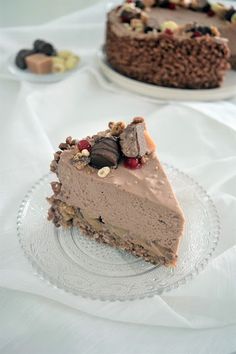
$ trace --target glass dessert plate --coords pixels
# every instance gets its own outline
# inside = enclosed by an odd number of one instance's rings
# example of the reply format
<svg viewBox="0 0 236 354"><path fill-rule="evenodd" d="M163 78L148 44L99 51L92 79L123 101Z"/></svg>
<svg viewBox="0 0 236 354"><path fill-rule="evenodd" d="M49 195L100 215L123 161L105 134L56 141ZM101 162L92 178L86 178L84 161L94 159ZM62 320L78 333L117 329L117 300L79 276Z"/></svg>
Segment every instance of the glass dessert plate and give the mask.
<svg viewBox="0 0 236 354"><path fill-rule="evenodd" d="M226 74L224 81L221 87L217 88L205 89L184 89L164 87L156 85L143 82L133 79L121 74L111 67L111 65L107 62L105 53L102 47L97 53L97 62L99 67L101 71L108 80L113 83L120 87L132 92L148 97L161 100L186 101L216 101L224 99L228 99L236 96L236 71L230 69Z"/></svg>
<svg viewBox="0 0 236 354"><path fill-rule="evenodd" d="M82 67L81 57L77 66L73 69L60 73L38 74L33 73L28 70L23 70L17 67L15 63L15 55L12 55L8 60L7 66L8 70L17 80L24 81L28 81L34 83L52 83L60 81L68 77L74 73L79 69Z"/></svg>
<svg viewBox="0 0 236 354"><path fill-rule="evenodd" d="M168 177L173 186L186 218L185 232L180 244L179 257L176 268L171 268L153 265L127 253L96 242L81 234L79 229L74 228L68 229L56 228L47 219L47 210L49 206L45 198L51 195L50 181L55 180L55 176L48 174L40 179L27 194L20 207L17 219L17 232L23 251L33 267L41 277L48 281L53 285L68 292L90 298L104 300L131 300L161 294L165 291L169 291L182 285L199 273L207 264L217 245L220 232L220 224L217 211L211 199L199 184L184 173L169 165L164 164Z"/></svg>

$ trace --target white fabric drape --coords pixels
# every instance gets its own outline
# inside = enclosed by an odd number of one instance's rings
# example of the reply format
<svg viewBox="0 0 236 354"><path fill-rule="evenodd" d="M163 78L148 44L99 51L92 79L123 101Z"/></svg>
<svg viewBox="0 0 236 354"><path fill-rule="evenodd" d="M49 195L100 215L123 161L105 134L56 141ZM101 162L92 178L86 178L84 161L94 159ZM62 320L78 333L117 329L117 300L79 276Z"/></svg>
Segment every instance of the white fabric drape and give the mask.
<svg viewBox="0 0 236 354"><path fill-rule="evenodd" d="M67 322L73 321L73 326L84 318L85 327L91 318L81 312L126 324L108 322L100 319L94 319L94 325L101 321L105 328L116 328L118 336L122 334L125 328L133 339L133 346L127 339L127 347L113 353L141 353L142 344L137 338L138 348L134 341L134 332L144 331L146 340L156 331L152 326L162 326L170 328L168 333L176 338L184 338L182 330L216 328L201 333L208 333L208 350L200 353L212 353L209 348L215 348L214 353L231 353L236 347L233 337L234 327L222 328L231 325L236 325L236 122L236 100L214 103L160 103L131 94L114 87L103 78L96 67L95 54L103 40L105 5L102 4L58 20L44 26L35 28L16 28L0 30L0 77L1 117L0 218L1 225L0 244L0 287L4 288L0 298L1 313L0 320L4 335L0 342L0 353L9 353L4 348L7 344L7 331L3 322L4 316L4 306L8 306L9 311L15 311L14 306L10 309L10 298L19 302L21 320L31 322L32 318L23 318L28 303L32 303L33 313L38 315L40 301L44 301L45 317L49 308L58 320L58 338L63 332L63 312ZM222 230L219 244L213 258L205 270L193 280L180 288L160 296L129 302L100 302L73 296L50 286L38 278L24 257L16 238L16 217L19 205L30 186L39 178L48 171L53 152L59 143L69 135L80 137L104 128L108 121L119 119L127 120L137 115L146 117L152 135L156 141L160 158L185 171L196 179L211 194L220 215ZM59 48L70 48L82 55L84 63L82 69L65 81L46 86L27 83L16 84L5 69L6 58L15 50L32 42L36 37L45 38L52 41ZM178 353L199 353L199 347L191 347L192 342L200 343L196 336L185 332L186 344ZM160 343L161 352L165 354L166 344L171 351L171 343ZM222 330L227 341L216 339L218 331ZM75 313L67 308L81 310L80 317L75 320ZM88 344L82 353L95 353ZM26 302L23 295L27 293L35 295ZM150 353L154 353L154 341L150 339ZM88 325L84 335L88 340L90 331ZM40 331L41 325L31 324ZM58 346L58 352L63 353L62 346ZM19 317L15 325L19 326ZM20 333L16 327L14 333ZM66 309L59 304L67 305ZM166 329L158 330L159 334ZM71 340L76 341L72 335Z"/></svg>

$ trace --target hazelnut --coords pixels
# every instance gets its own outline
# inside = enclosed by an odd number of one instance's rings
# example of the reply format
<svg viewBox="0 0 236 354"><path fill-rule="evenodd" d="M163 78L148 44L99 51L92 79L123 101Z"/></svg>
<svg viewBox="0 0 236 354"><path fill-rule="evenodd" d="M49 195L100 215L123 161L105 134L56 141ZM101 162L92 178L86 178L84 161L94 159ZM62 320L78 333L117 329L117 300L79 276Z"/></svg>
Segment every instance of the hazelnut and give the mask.
<svg viewBox="0 0 236 354"><path fill-rule="evenodd" d="M214 25L213 27L212 25L211 30L212 35L213 35L217 37L221 36L220 35L220 32L218 30Z"/></svg>
<svg viewBox="0 0 236 354"><path fill-rule="evenodd" d="M73 157L73 161L77 161L80 160L81 156L82 158L82 152L80 152L76 153Z"/></svg>
<svg viewBox="0 0 236 354"><path fill-rule="evenodd" d="M83 149L81 152L82 156L88 157L89 155L90 157L90 153L87 149Z"/></svg>
<svg viewBox="0 0 236 354"><path fill-rule="evenodd" d="M51 182L51 186L53 191L55 195L59 194L61 189L61 183L57 182Z"/></svg>
<svg viewBox="0 0 236 354"><path fill-rule="evenodd" d="M213 11L219 16L223 18L225 14L227 11L227 9L223 4L219 3L212 3L211 6L211 10Z"/></svg>
<svg viewBox="0 0 236 354"><path fill-rule="evenodd" d="M108 126L111 130L113 126L114 126L115 122L112 122L112 121L108 123Z"/></svg>
<svg viewBox="0 0 236 354"><path fill-rule="evenodd" d="M98 173L97 173L100 178L104 178L109 174L111 169L109 168L111 167L106 167L108 166L104 167L98 170Z"/></svg>
<svg viewBox="0 0 236 354"><path fill-rule="evenodd" d="M234 23L235 25L236 21L236 13L234 13L231 18L231 23Z"/></svg>
<svg viewBox="0 0 236 354"><path fill-rule="evenodd" d="M66 142L68 145L72 145L72 137L70 136L66 138Z"/></svg>
<svg viewBox="0 0 236 354"><path fill-rule="evenodd" d="M120 121L118 122L113 124L112 128L111 129L111 135L115 136L119 136L124 130L126 126L124 122Z"/></svg>
<svg viewBox="0 0 236 354"><path fill-rule="evenodd" d="M138 32L143 32L144 28L144 26L142 20L138 19L135 19L135 18L131 20L130 24L132 28L133 29Z"/></svg>
<svg viewBox="0 0 236 354"><path fill-rule="evenodd" d="M59 145L59 149L64 150L65 150L69 149L70 146L66 143L62 143Z"/></svg>
<svg viewBox="0 0 236 354"><path fill-rule="evenodd" d="M128 30L132 30L132 27L129 25L131 24L125 23L123 24L126 29Z"/></svg>
<svg viewBox="0 0 236 354"><path fill-rule="evenodd" d="M178 25L175 22L171 21L165 21L165 22L161 24L160 28L163 33L165 30L169 30L174 31L178 29Z"/></svg>

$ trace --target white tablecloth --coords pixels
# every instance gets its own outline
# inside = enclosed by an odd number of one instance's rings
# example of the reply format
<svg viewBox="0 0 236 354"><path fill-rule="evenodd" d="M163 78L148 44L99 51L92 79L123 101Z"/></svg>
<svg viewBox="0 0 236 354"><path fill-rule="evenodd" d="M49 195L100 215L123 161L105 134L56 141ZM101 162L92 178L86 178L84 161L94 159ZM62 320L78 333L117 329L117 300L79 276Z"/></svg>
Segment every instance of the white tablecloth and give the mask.
<svg viewBox="0 0 236 354"><path fill-rule="evenodd" d="M96 68L95 57L96 50L103 43L104 17L106 6L102 4L37 28L0 29L1 74L0 87L1 128L0 209L1 230L0 239L0 325L0 353L49 353L53 352L62 353L157 353L232 353L236 348L236 231L235 223L236 209L236 109L235 100L215 103L159 103L121 91L105 81ZM79 137L101 129L110 120L129 119L137 115L145 116L153 136L156 140L160 158L191 174L211 195L219 212L222 228L219 244L212 260L205 270L196 278L182 287L162 296L129 302L115 303L94 301L63 293L37 278L22 253L16 237L16 217L19 204L30 186L47 171L52 154L59 142L69 135ZM88 65L63 82L47 86L14 82L5 69L5 63L9 54L17 48L27 45L37 37L47 38L60 47L67 47L79 52Z"/></svg>

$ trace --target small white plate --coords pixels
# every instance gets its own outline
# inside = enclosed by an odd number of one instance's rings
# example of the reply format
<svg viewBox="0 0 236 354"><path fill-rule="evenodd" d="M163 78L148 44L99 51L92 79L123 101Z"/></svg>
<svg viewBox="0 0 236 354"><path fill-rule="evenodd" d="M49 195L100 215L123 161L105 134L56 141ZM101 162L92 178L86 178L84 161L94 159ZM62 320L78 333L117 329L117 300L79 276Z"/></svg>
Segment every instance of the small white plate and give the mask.
<svg viewBox="0 0 236 354"><path fill-rule="evenodd" d="M231 70L227 73L223 84L220 88L208 89L182 89L163 87L142 82L129 78L119 73L108 64L105 54L101 48L97 53L97 57L99 66L104 75L112 82L125 89L142 95L158 99L164 100L187 101L215 101L227 99L231 98L236 95L236 71Z"/></svg>
<svg viewBox="0 0 236 354"><path fill-rule="evenodd" d="M77 71L77 70L81 68L81 58L76 68L67 71L62 73L37 74L33 73L28 70L27 69L23 70L17 67L15 63L15 56L17 55L12 55L8 60L7 67L9 72L14 75L17 80L23 81L27 81L35 83L52 83L60 81L66 78Z"/></svg>

